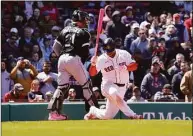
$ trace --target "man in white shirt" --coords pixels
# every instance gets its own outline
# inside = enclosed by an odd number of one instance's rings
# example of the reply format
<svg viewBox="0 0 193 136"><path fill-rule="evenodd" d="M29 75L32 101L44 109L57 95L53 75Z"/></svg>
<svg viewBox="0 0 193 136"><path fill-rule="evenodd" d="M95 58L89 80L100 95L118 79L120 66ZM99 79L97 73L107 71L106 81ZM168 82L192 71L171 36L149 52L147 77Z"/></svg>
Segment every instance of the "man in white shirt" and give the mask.
<svg viewBox="0 0 193 136"><path fill-rule="evenodd" d="M10 79L10 73L7 72L6 67L6 61L2 59L1 64L1 100L3 100L4 95L11 90L14 84L13 80Z"/></svg>
<svg viewBox="0 0 193 136"><path fill-rule="evenodd" d="M50 91L53 92L54 92L56 88L57 84L57 74L49 71L51 71L51 66L50 62L46 61L45 63L44 61L43 68L43 72L39 73L37 76L37 77L40 81L40 86L41 84L40 89L40 90L45 96L46 92Z"/></svg>
<svg viewBox="0 0 193 136"><path fill-rule="evenodd" d="M129 84L129 72L127 71L133 71L137 69L137 63L132 59L130 54L126 51L125 50L115 49L115 45L113 40L112 38L108 38L104 41L104 45L103 48L105 52L101 56L97 57L98 56L93 56L91 60L91 66L89 70L90 76L95 76L100 70L102 74L102 79L101 90L102 94L107 98L106 109L101 109L94 107L96 106L91 106L89 113L87 113L84 117L85 120L94 119L94 118L103 119L111 119L115 117L119 110L121 110L128 118L135 119L140 119L144 118L140 115L138 115L131 110L127 104L123 99L126 91L126 86L128 82Z"/></svg>

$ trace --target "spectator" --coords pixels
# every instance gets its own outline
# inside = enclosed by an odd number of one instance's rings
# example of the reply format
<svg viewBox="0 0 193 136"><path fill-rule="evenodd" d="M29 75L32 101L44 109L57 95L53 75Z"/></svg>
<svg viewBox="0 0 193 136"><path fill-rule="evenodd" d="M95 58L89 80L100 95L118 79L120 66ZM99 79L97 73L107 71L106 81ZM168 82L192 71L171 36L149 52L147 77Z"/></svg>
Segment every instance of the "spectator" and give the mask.
<svg viewBox="0 0 193 136"><path fill-rule="evenodd" d="M127 35L126 36L124 42L124 46L127 51L130 52L130 46L132 42L136 39L137 39L139 30L139 24L138 23L134 23L131 25L131 29L129 34Z"/></svg>
<svg viewBox="0 0 193 136"><path fill-rule="evenodd" d="M132 97L126 102L149 102L146 100L142 97L141 96L140 88L136 86L133 88L132 95Z"/></svg>
<svg viewBox="0 0 193 136"><path fill-rule="evenodd" d="M2 57L3 55L6 59L7 58L11 55L15 58L17 58L20 54L20 50L19 50L17 42L18 38L18 37L12 34L11 34L8 40L5 44L2 45Z"/></svg>
<svg viewBox="0 0 193 136"><path fill-rule="evenodd" d="M51 33L51 29L55 24L56 26L56 21L51 19L49 13L46 11L45 10L42 14L43 17L42 18L40 22L39 23L42 33L49 33L50 34Z"/></svg>
<svg viewBox="0 0 193 136"><path fill-rule="evenodd" d="M89 14L90 20L88 26L88 31L90 32L91 31L95 31L97 26L97 23L94 15L90 13Z"/></svg>
<svg viewBox="0 0 193 136"><path fill-rule="evenodd" d="M117 38L121 38L123 41L127 33L127 30L124 24L122 23L121 22L121 15L120 11L114 11L112 15L112 21L108 22L105 29L105 34L106 32L107 37L111 37L113 39Z"/></svg>
<svg viewBox="0 0 193 136"><path fill-rule="evenodd" d="M69 90L67 99L64 100L66 101L75 101L76 99L76 92L74 88L70 88Z"/></svg>
<svg viewBox="0 0 193 136"><path fill-rule="evenodd" d="M41 10L42 15L44 12L47 12L50 17L50 19L55 21L56 23L59 16L59 14L58 10L52 1L48 1L50 2L46 2L46 3L42 9Z"/></svg>
<svg viewBox="0 0 193 136"><path fill-rule="evenodd" d="M187 102L191 102L192 101L192 97L193 85L193 62L190 67L191 67L191 70L185 73L182 79L180 84L180 88L182 92L185 96L185 101Z"/></svg>
<svg viewBox="0 0 193 136"><path fill-rule="evenodd" d="M127 6L125 10L126 14L125 16L122 16L121 21L125 26L130 25L131 21L135 20L134 19L133 11L133 7L131 6Z"/></svg>
<svg viewBox="0 0 193 136"><path fill-rule="evenodd" d="M153 20L152 14L150 12L146 12L144 16L145 20L146 21L143 21L140 25L140 29L145 29L147 24L151 25L151 24Z"/></svg>
<svg viewBox="0 0 193 136"><path fill-rule="evenodd" d="M155 93L160 91L160 93L164 85L168 83L167 79L166 79L165 75L164 75L160 73L160 69L159 60L155 59L152 61L151 70L150 68L150 73L146 74L141 84L141 88L142 96L146 99L151 99L155 94Z"/></svg>
<svg viewBox="0 0 193 136"><path fill-rule="evenodd" d="M165 14L161 14L160 16L160 20L159 27L163 29L166 27L166 23L167 15Z"/></svg>
<svg viewBox="0 0 193 136"><path fill-rule="evenodd" d="M7 61L7 71L10 73L14 67L15 67L17 63L17 59L12 56L14 55L9 55Z"/></svg>
<svg viewBox="0 0 193 136"><path fill-rule="evenodd" d="M40 102L44 101L44 96L42 92L40 91L39 86L40 88L40 84L39 80L36 79L32 81L31 86L30 92L28 92L28 102Z"/></svg>
<svg viewBox="0 0 193 136"><path fill-rule="evenodd" d="M149 38L153 38L151 37L156 38L157 38L156 32L155 29L152 28L148 30L148 34Z"/></svg>
<svg viewBox="0 0 193 136"><path fill-rule="evenodd" d="M34 66L28 62L27 65L26 64L26 62L25 62L23 57L19 57L17 63L17 64L12 70L10 74L11 79L15 82L13 83L20 83L24 88L23 92L21 93L25 96L27 96L27 92L28 93L30 89L31 83L35 77L36 77L38 73ZM25 66L29 67L29 69L27 68L25 68L27 67Z"/></svg>
<svg viewBox="0 0 193 136"><path fill-rule="evenodd" d="M172 91L172 88L170 84L165 84L162 90L162 91L157 92L154 97L154 101L155 101L158 102L156 101L169 102L167 101L173 102L178 100L178 99Z"/></svg>
<svg viewBox="0 0 193 136"><path fill-rule="evenodd" d="M156 56L159 57L160 60L165 63L167 59L166 57L166 53L167 49L164 47L166 46L165 39L163 38L159 38L158 41L158 46L156 52Z"/></svg>
<svg viewBox="0 0 193 136"><path fill-rule="evenodd" d="M4 95L12 89L14 83L13 82L10 78L10 73L7 72L6 67L6 59L2 59L1 62L1 102L3 99Z"/></svg>
<svg viewBox="0 0 193 136"><path fill-rule="evenodd" d="M33 33L33 37L39 46L41 39L41 33L39 27L38 27L34 29Z"/></svg>
<svg viewBox="0 0 193 136"><path fill-rule="evenodd" d="M39 8L35 8L33 11L33 14L31 18L28 19L31 20L35 20L36 23L39 24L41 18L40 13L40 9Z"/></svg>
<svg viewBox="0 0 193 136"><path fill-rule="evenodd" d="M151 60L155 55L156 54L157 42L155 38L153 37L149 39L147 48L144 52L143 54L144 60L148 61L147 62L151 61Z"/></svg>
<svg viewBox="0 0 193 136"><path fill-rule="evenodd" d="M24 90L23 86L19 83L16 83L11 91L10 91L5 94L3 102L26 102L26 96L22 93Z"/></svg>
<svg viewBox="0 0 193 136"><path fill-rule="evenodd" d="M55 44L54 43L54 41L58 36L61 30L62 29L58 26L53 26L51 30L51 38L52 42L51 45Z"/></svg>
<svg viewBox="0 0 193 136"><path fill-rule="evenodd" d="M173 41L171 39L175 37L176 37L176 32L177 30L174 25L169 25L166 27L165 34L163 36L164 40L165 38L166 44L166 48L170 49L171 48L172 48L171 42Z"/></svg>
<svg viewBox="0 0 193 136"><path fill-rule="evenodd" d="M101 100L103 99L101 95L100 90L98 87L93 87L92 89L96 97L96 99Z"/></svg>
<svg viewBox="0 0 193 136"><path fill-rule="evenodd" d="M32 35L33 31L32 28L28 27L25 27L24 30L24 36L20 38L22 39L19 40L19 50L20 48L21 56L25 57L23 58L27 58L32 57L30 56L32 51L33 45L37 44L36 40L34 39L33 39Z"/></svg>
<svg viewBox="0 0 193 136"><path fill-rule="evenodd" d="M58 73L58 68L57 70L58 64L58 58L56 54L54 53L56 52L52 52L50 55L49 59L51 63L51 72Z"/></svg>
<svg viewBox="0 0 193 136"><path fill-rule="evenodd" d="M178 53L176 56L176 62L175 60L174 65L167 70L170 77L172 80L173 75L179 72L180 72L180 66L181 62L185 61L184 56L183 54Z"/></svg>
<svg viewBox="0 0 193 136"><path fill-rule="evenodd" d="M32 16L33 12L33 6L34 2L32 1L25 1L25 12L24 10L25 14L25 17L26 15L27 20Z"/></svg>
<svg viewBox="0 0 193 136"><path fill-rule="evenodd" d="M41 40L40 45L40 50L41 48L43 58L42 58L44 62L47 61L49 61L49 57L50 55L53 51L52 46L51 35L45 35L43 39Z"/></svg>
<svg viewBox="0 0 193 136"><path fill-rule="evenodd" d="M52 72L51 71L51 66L50 62L46 61L45 63L44 61L43 68L43 72L42 72L37 75L37 79L41 80L40 81L40 90L45 96L46 92L50 91L54 92L56 88L57 84L57 74Z"/></svg>
<svg viewBox="0 0 193 136"><path fill-rule="evenodd" d="M19 35L18 30L17 28L11 28L10 31L10 35L15 36L18 38L16 42L18 44L16 44L18 48L19 43L19 39L20 39ZM8 38L8 40L9 40L9 39Z"/></svg>
<svg viewBox="0 0 193 136"><path fill-rule="evenodd" d="M184 25L188 31L189 33L189 37L191 37L191 29L190 29L192 26L192 22L193 10L192 10L190 14L190 19L189 17L186 21L185 19ZM189 39L190 41L190 38Z"/></svg>
<svg viewBox="0 0 193 136"><path fill-rule="evenodd" d="M33 46L31 54L32 56L34 53L38 53L39 58L42 58L42 52L39 46L39 45L36 44L34 45Z"/></svg>
<svg viewBox="0 0 193 136"><path fill-rule="evenodd" d="M179 39L180 44L181 43L190 41L189 40L189 36L188 31L184 25L184 24L181 23L180 19L180 15L177 13L173 15L174 26L176 27L177 31L177 35Z"/></svg>
<svg viewBox="0 0 193 136"><path fill-rule="evenodd" d="M136 39L131 43L130 50L132 54L138 50L140 51L143 56L144 51L147 49L148 45L148 40L144 29L140 29L138 33L139 37Z"/></svg>
<svg viewBox="0 0 193 136"><path fill-rule="evenodd" d="M186 100L185 99L185 95L181 92L180 87L180 85L182 78L184 75L189 69L188 63L184 61L180 63L180 72L179 72L173 76L171 84L172 86L172 90L175 95L182 101Z"/></svg>
<svg viewBox="0 0 193 136"><path fill-rule="evenodd" d="M53 95L53 92L49 91L47 93L46 91L45 97L45 101L48 102L50 101Z"/></svg>
<svg viewBox="0 0 193 136"><path fill-rule="evenodd" d="M30 61L33 66L35 67L38 72L41 72L42 70L42 62L40 61L38 53L34 53L33 52L32 57L31 61Z"/></svg>
<svg viewBox="0 0 193 136"><path fill-rule="evenodd" d="M103 28L105 29L106 26L108 22L109 22L113 19L112 18L113 9L111 5L106 5L105 8L105 14L103 18Z"/></svg>

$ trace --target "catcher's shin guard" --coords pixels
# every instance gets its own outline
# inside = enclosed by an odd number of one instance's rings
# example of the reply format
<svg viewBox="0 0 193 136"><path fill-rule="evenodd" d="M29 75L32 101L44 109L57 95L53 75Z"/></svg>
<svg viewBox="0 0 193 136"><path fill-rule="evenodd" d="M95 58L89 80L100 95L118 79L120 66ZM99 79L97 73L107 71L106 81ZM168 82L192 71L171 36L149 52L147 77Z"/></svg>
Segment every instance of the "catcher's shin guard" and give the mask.
<svg viewBox="0 0 193 136"><path fill-rule="evenodd" d="M62 105L66 94L67 95L68 94L69 84L67 84L63 86L58 86L58 87L55 91L53 96L48 104L48 105L47 109L53 111L58 111L56 112L60 113L62 109Z"/></svg>
<svg viewBox="0 0 193 136"><path fill-rule="evenodd" d="M92 84L90 80L88 80L82 87L83 91L83 95L85 99L85 110L88 112L90 108L90 106L94 106L98 108L99 108L99 105L95 95L94 94L92 90Z"/></svg>

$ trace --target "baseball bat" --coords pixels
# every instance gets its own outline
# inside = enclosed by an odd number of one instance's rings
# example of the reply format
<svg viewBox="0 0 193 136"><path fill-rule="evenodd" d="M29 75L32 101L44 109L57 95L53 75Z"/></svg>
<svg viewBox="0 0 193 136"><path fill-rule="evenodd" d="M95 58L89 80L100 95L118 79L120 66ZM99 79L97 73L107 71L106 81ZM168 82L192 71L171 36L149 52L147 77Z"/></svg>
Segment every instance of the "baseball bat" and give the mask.
<svg viewBox="0 0 193 136"><path fill-rule="evenodd" d="M97 56L98 45L99 41L99 37L102 29L102 25L104 13L105 12L103 8L101 8L99 14L98 21L97 32L96 43L95 50L95 54L93 55Z"/></svg>

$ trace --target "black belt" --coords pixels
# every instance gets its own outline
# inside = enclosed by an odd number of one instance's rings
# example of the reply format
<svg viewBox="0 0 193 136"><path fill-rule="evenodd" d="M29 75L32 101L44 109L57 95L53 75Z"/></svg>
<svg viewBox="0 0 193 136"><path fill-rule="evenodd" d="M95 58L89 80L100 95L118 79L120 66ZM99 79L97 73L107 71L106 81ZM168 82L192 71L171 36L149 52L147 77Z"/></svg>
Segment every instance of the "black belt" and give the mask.
<svg viewBox="0 0 193 136"><path fill-rule="evenodd" d="M113 83L120 87L124 87L125 85L125 84Z"/></svg>

